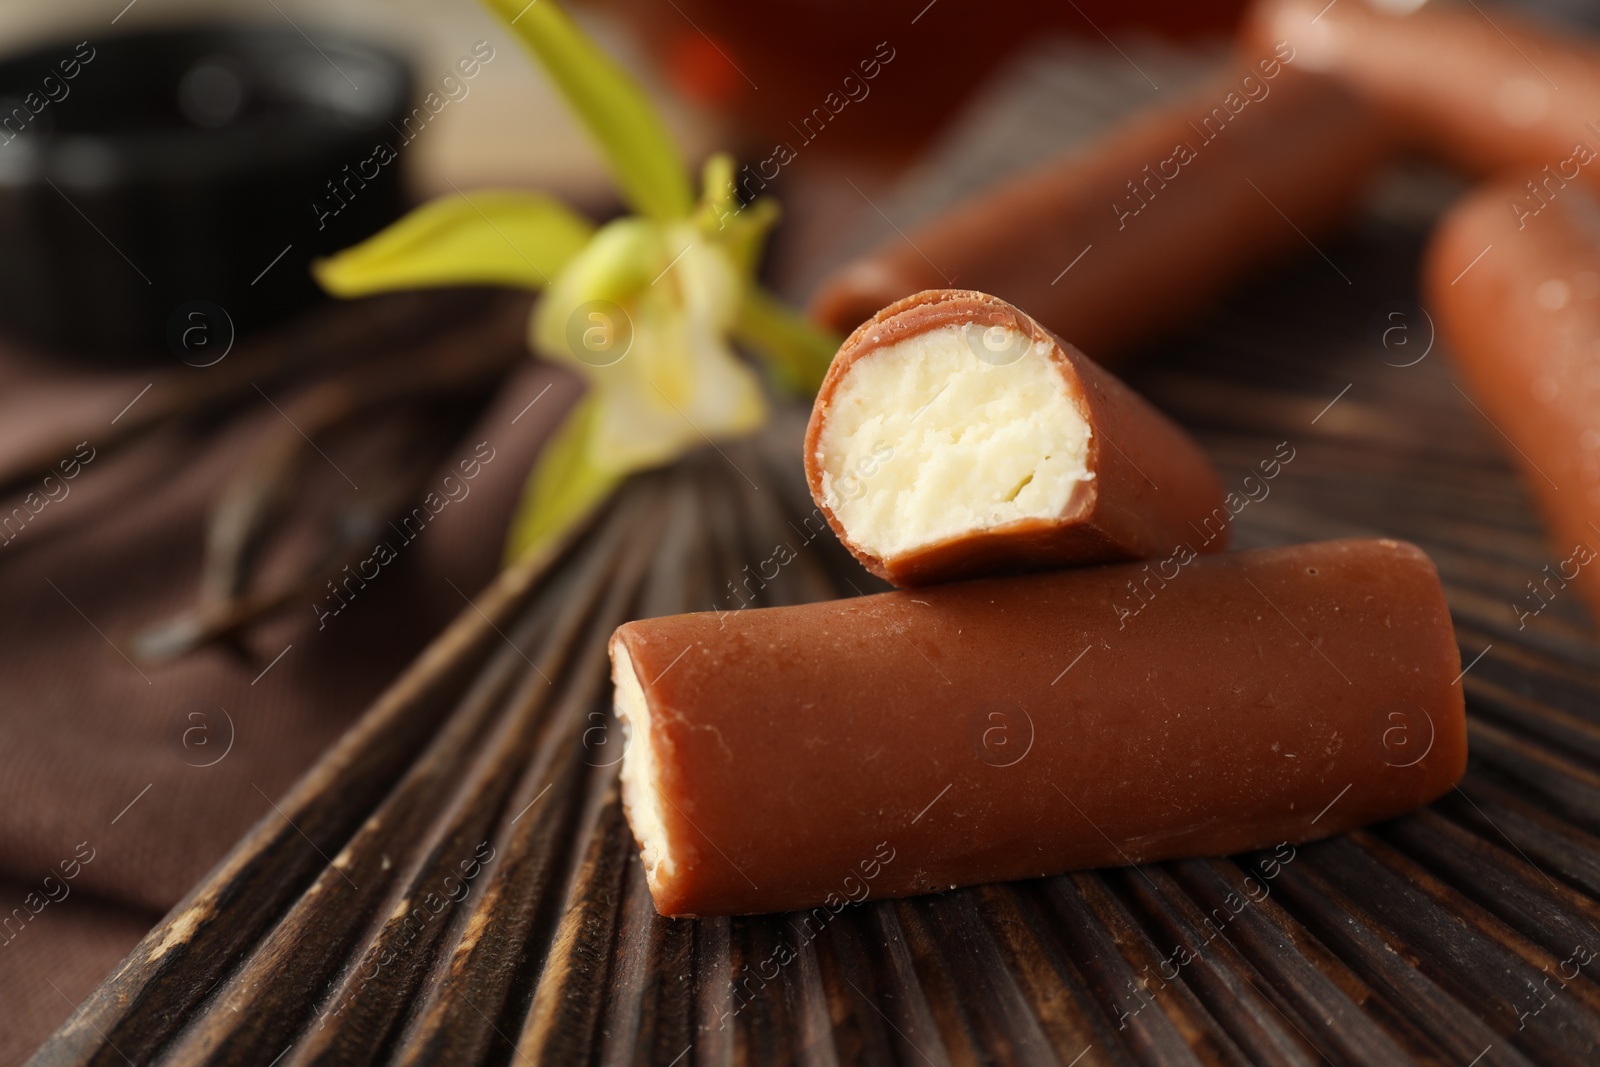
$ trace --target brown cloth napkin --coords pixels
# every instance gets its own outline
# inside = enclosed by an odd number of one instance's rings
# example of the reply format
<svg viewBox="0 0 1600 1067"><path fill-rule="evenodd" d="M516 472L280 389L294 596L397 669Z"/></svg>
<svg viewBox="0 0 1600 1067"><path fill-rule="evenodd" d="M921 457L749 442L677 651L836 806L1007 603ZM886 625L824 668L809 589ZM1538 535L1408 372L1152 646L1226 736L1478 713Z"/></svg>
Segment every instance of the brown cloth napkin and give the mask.
<svg viewBox="0 0 1600 1067"><path fill-rule="evenodd" d="M515 373L428 484L437 487L462 458L493 456L413 540L397 543L397 556L335 616L319 619L309 600L247 633L248 656L212 647L162 666L136 666L121 652L131 634L194 603L208 506L254 440L284 415L265 396L210 433L163 432L118 451L96 447L96 434L154 395L140 392L157 373L69 370L29 353L0 348L0 463L69 426L84 426L75 477L39 486L27 518L3 522L22 495L0 504L0 1003L0 1066L24 1061L139 939L258 820L274 813L274 802L497 569L507 524L534 452L580 389L571 375L531 361ZM312 551L318 504L358 492L346 479L361 457L329 444L326 463L311 455L301 473L306 505L288 510L281 535L287 554Z"/></svg>

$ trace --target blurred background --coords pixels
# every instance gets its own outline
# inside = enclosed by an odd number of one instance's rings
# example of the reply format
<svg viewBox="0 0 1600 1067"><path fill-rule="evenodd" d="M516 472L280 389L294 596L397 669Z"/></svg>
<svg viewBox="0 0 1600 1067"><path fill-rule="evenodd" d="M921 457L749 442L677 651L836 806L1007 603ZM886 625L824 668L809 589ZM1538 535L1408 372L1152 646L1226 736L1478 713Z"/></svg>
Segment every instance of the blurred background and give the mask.
<svg viewBox="0 0 1600 1067"><path fill-rule="evenodd" d="M71 56L82 64L63 97L39 111L31 133L77 138L62 155L35 153L23 136L0 147L0 480L9 499L34 496L0 548L0 913L27 911L0 934L0 1065L25 1058L497 570L505 528L532 458L579 390L574 376L526 356L527 297L476 291L386 297L350 306L322 300L305 273L308 260L362 239L422 200L493 186L544 189L600 220L621 209L600 157L516 40L475 0L9 0L0 6L0 111L7 112ZM754 164L785 143L800 149L768 187L786 213L762 272L774 289L799 307L836 266L999 178L1056 155L1220 68L1243 2L984 0L785 0L754 5L708 0L597 0L569 7L660 105L692 165L721 147ZM1409 165L1376 183L1365 224L1391 227L1408 251L1465 181L1438 167ZM475 457L479 471L375 579L341 598L335 583L401 510ZM868 56L885 70L820 133L797 125ZM407 142L379 177L331 188L388 128ZM1600 22L1593 3L1512 3L1579 32ZM413 135L397 131L428 92L447 99ZM80 868L60 899L39 880L75 856ZM1351 334L1364 332L1370 308L1411 291L1367 290ZM205 30L185 43L130 45L124 36ZM256 52L225 27L264 34Z"/></svg>

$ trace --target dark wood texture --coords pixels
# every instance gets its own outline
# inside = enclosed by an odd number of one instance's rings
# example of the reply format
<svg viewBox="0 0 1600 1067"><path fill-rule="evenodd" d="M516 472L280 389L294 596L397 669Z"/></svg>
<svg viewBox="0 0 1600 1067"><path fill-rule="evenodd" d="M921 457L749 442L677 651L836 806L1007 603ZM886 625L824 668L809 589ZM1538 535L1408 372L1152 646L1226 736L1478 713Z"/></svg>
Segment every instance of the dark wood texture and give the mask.
<svg viewBox="0 0 1600 1067"><path fill-rule="evenodd" d="M1298 850L1099 871L847 908L818 927L793 916L666 921L653 910L614 788L621 739L610 718L604 640L628 616L736 605L730 590L783 542L797 551L759 598L770 605L871 591L873 584L820 529L801 481L796 411L759 441L723 446L629 483L608 510L560 551L502 575L210 876L149 935L36 1057L37 1065L148 1063L775 1064L1595 1064L1600 1054L1600 650L1574 596L1559 596L1523 629L1511 605L1572 547L1547 544L1495 430L1455 387L1442 351L1425 352L1432 328L1410 300L1417 248L1410 233L1376 229L1253 286L1132 372L1133 383L1200 436L1231 489L1286 441L1296 456L1236 520L1237 547L1354 535L1404 536L1430 551L1446 582L1465 664L1473 759L1461 788L1424 812ZM781 941L793 958L767 978Z"/></svg>

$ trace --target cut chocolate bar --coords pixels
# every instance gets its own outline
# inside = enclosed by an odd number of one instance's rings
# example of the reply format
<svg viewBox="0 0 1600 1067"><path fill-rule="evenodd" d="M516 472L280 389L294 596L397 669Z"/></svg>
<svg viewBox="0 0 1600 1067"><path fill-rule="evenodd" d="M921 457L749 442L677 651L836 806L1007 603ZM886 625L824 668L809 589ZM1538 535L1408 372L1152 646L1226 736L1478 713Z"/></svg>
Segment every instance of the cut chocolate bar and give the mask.
<svg viewBox="0 0 1600 1067"><path fill-rule="evenodd" d="M1110 374L1005 301L976 292L936 289L888 306L854 332L836 355L815 402L806 438L805 465L814 499L843 543L874 573L902 587L1041 567L1138 559L1167 554L1183 539L1208 552L1225 547L1226 524L1203 536L1208 517L1226 513L1220 480L1194 440Z"/></svg>

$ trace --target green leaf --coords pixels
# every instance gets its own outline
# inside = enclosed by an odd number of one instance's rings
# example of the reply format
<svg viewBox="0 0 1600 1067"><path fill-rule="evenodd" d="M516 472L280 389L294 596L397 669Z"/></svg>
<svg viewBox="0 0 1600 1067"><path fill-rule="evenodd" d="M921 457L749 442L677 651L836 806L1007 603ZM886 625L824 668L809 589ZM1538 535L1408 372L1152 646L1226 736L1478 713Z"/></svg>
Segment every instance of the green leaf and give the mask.
<svg viewBox="0 0 1600 1067"><path fill-rule="evenodd" d="M687 168L665 125L640 85L606 54L553 0L484 0L530 48L560 92L600 146L627 202L640 214L660 220L686 217L693 206L693 193Z"/></svg>
<svg viewBox="0 0 1600 1067"><path fill-rule="evenodd" d="M543 287L585 246L595 230L591 223L551 198L534 192L486 191L443 197L424 205L364 242L312 264L313 275L328 292L339 297L354 297L387 290L456 285L495 284L537 289Z"/></svg>
<svg viewBox="0 0 1600 1067"><path fill-rule="evenodd" d="M838 336L814 325L752 281L747 285L733 330L734 339L765 360L778 386L798 395L814 396L843 340Z"/></svg>
<svg viewBox="0 0 1600 1067"><path fill-rule="evenodd" d="M626 476L624 471L599 466L592 461L590 439L599 408L599 398L591 391L573 408L561 426L541 450L525 486L522 498L510 527L505 555L507 566L548 544L599 505Z"/></svg>

